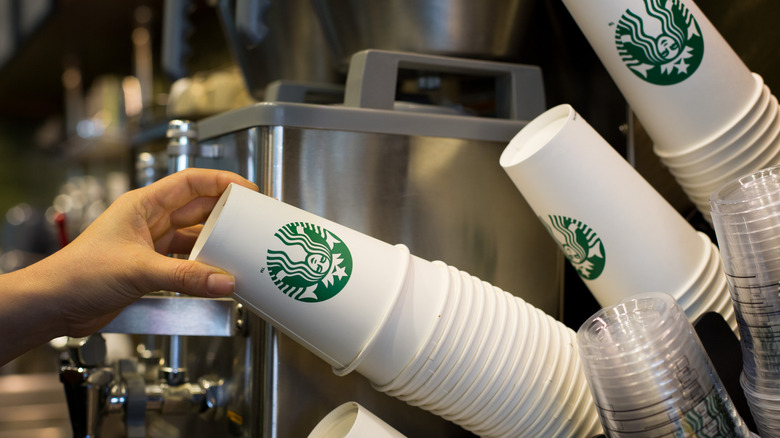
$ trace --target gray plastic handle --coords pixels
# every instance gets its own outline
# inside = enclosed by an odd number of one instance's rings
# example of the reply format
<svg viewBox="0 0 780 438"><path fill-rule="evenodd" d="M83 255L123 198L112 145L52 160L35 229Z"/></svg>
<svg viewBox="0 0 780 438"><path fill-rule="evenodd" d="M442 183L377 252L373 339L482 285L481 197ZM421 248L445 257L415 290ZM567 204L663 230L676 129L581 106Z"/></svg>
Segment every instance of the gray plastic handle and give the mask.
<svg viewBox="0 0 780 438"><path fill-rule="evenodd" d="M430 71L477 76L491 76L496 78L497 117L515 120L531 120L543 112L546 107L543 85L541 69L537 66L456 58L440 56L370 49L355 53L350 61L346 84L344 105L352 107L393 110L399 69L422 69Z"/></svg>

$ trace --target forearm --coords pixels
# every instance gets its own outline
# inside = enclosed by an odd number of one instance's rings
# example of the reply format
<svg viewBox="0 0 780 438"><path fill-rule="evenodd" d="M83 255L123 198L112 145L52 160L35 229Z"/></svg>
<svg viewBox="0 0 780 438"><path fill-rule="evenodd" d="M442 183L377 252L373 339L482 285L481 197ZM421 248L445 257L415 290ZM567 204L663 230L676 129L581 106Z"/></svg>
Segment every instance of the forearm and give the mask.
<svg viewBox="0 0 780 438"><path fill-rule="evenodd" d="M44 344L53 338L64 334L65 329L62 324L62 320L57 310L58 304L55 299L56 295L52 293L44 278L36 277L34 269L27 268L6 274L0 275L0 333L4 333L0 342L0 365L7 363L12 359L38 345Z"/></svg>

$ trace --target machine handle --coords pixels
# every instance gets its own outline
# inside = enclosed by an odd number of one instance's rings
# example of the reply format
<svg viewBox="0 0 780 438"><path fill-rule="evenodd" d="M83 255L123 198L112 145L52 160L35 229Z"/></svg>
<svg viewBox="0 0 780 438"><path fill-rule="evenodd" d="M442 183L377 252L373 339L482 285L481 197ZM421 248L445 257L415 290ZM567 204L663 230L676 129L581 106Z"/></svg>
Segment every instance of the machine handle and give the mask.
<svg viewBox="0 0 780 438"><path fill-rule="evenodd" d="M542 84L542 76L540 67L528 65L466 59L392 51L370 49L355 53L350 61L346 84L344 104L351 107L392 110L394 106L396 87L399 69L417 69L474 76L496 77L497 117L518 120L531 120L543 112L546 106L543 87L528 87L527 84Z"/></svg>

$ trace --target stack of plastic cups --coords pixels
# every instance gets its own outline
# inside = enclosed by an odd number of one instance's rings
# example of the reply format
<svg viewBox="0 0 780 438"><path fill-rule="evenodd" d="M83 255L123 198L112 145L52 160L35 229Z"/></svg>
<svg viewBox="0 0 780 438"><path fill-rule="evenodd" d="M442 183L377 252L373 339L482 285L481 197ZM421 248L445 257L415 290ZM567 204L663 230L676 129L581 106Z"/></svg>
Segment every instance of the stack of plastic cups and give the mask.
<svg viewBox="0 0 780 438"><path fill-rule="evenodd" d="M714 193L711 198L712 218L727 275L740 330L743 359L741 383L760 434L763 438L780 436L780 337L780 296L777 291L780 280L780 167L772 167L741 177L728 183Z"/></svg>
<svg viewBox="0 0 780 438"><path fill-rule="evenodd" d="M404 438L405 436L364 407L355 402L347 402L337 407L322 419L309 434L308 438Z"/></svg>
<svg viewBox="0 0 780 438"><path fill-rule="evenodd" d="M411 255L404 246L393 246L242 187L231 185L223 194L206 223L189 257L230 271L236 279L235 299L333 366L339 376L356 370L374 384L375 388L434 413L484 437L558 436L590 438L602 430L576 351L575 332L519 298L441 262L430 262Z"/></svg>
<svg viewBox="0 0 780 438"><path fill-rule="evenodd" d="M564 3L631 107L654 143L654 150L705 218L710 221L708 196L724 183L743 174L780 163L780 116L778 112L778 102L760 76L752 73L699 9L692 0L679 0L663 2L653 0L596 0L592 1L564 0Z"/></svg>
<svg viewBox="0 0 780 438"><path fill-rule="evenodd" d="M663 293L648 293L635 296L616 305L599 311L583 324L577 334L578 346L587 378L605 430L610 437L663 436L686 437L748 437L752 435L733 405L699 339L682 310L672 297Z"/></svg>
<svg viewBox="0 0 780 438"><path fill-rule="evenodd" d="M569 105L560 105L550 109L526 125L511 141L500 158L500 163L552 236L602 307L612 306L635 293L662 291L670 293L680 304L692 322L708 311L719 312L736 333L737 324L718 250L708 236L696 230Z"/></svg>

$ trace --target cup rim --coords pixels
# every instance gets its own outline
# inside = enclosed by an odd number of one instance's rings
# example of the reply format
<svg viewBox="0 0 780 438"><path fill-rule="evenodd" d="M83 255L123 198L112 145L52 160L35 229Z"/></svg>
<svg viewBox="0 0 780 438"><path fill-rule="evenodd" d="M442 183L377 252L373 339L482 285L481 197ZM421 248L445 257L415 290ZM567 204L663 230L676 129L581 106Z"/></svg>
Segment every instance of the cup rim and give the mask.
<svg viewBox="0 0 780 438"><path fill-rule="evenodd" d="M505 170L525 161L541 150L559 135L566 123L575 119L578 115L572 106L568 104L560 104L546 111L529 122L511 139L499 158L499 163Z"/></svg>
<svg viewBox="0 0 780 438"><path fill-rule="evenodd" d="M780 165L776 165L767 168L761 169L728 181L722 185L711 194L709 199L713 218L718 217L725 217L744 216L746 213L758 211L780 205ZM758 183L762 181L768 181L771 176L773 189L759 194L744 198L723 198L727 191L730 194L738 193L740 187L745 187L747 183ZM773 197L777 198L771 202L755 207L751 207L746 209L734 210L740 206L749 205L756 202L766 201ZM727 212L725 208L729 208Z"/></svg>
<svg viewBox="0 0 780 438"><path fill-rule="evenodd" d="M664 152L663 147L656 144L653 149L656 155L662 158L673 158L689 154L694 151L704 148L708 145L727 134L748 116L760 100L765 84L762 76L754 72L751 73L756 83L754 92L754 96L749 99L749 104L739 110L735 116L732 123L722 130L699 142L682 150L678 150L673 152Z"/></svg>
<svg viewBox="0 0 780 438"><path fill-rule="evenodd" d="M719 176L726 172L735 172L741 168L749 167L753 162L762 158L766 154L774 150L774 142L780 129L780 118L778 112L779 108L777 99L773 96L774 105L771 106L771 115L757 132L754 138L739 145L737 150L729 154L725 157L713 156L715 163L703 163L704 167L692 172L683 169L683 166L672 165L665 163L674 177L682 184L694 186L706 186L708 177L710 181L719 180ZM741 160L741 164L735 166L733 162Z"/></svg>

